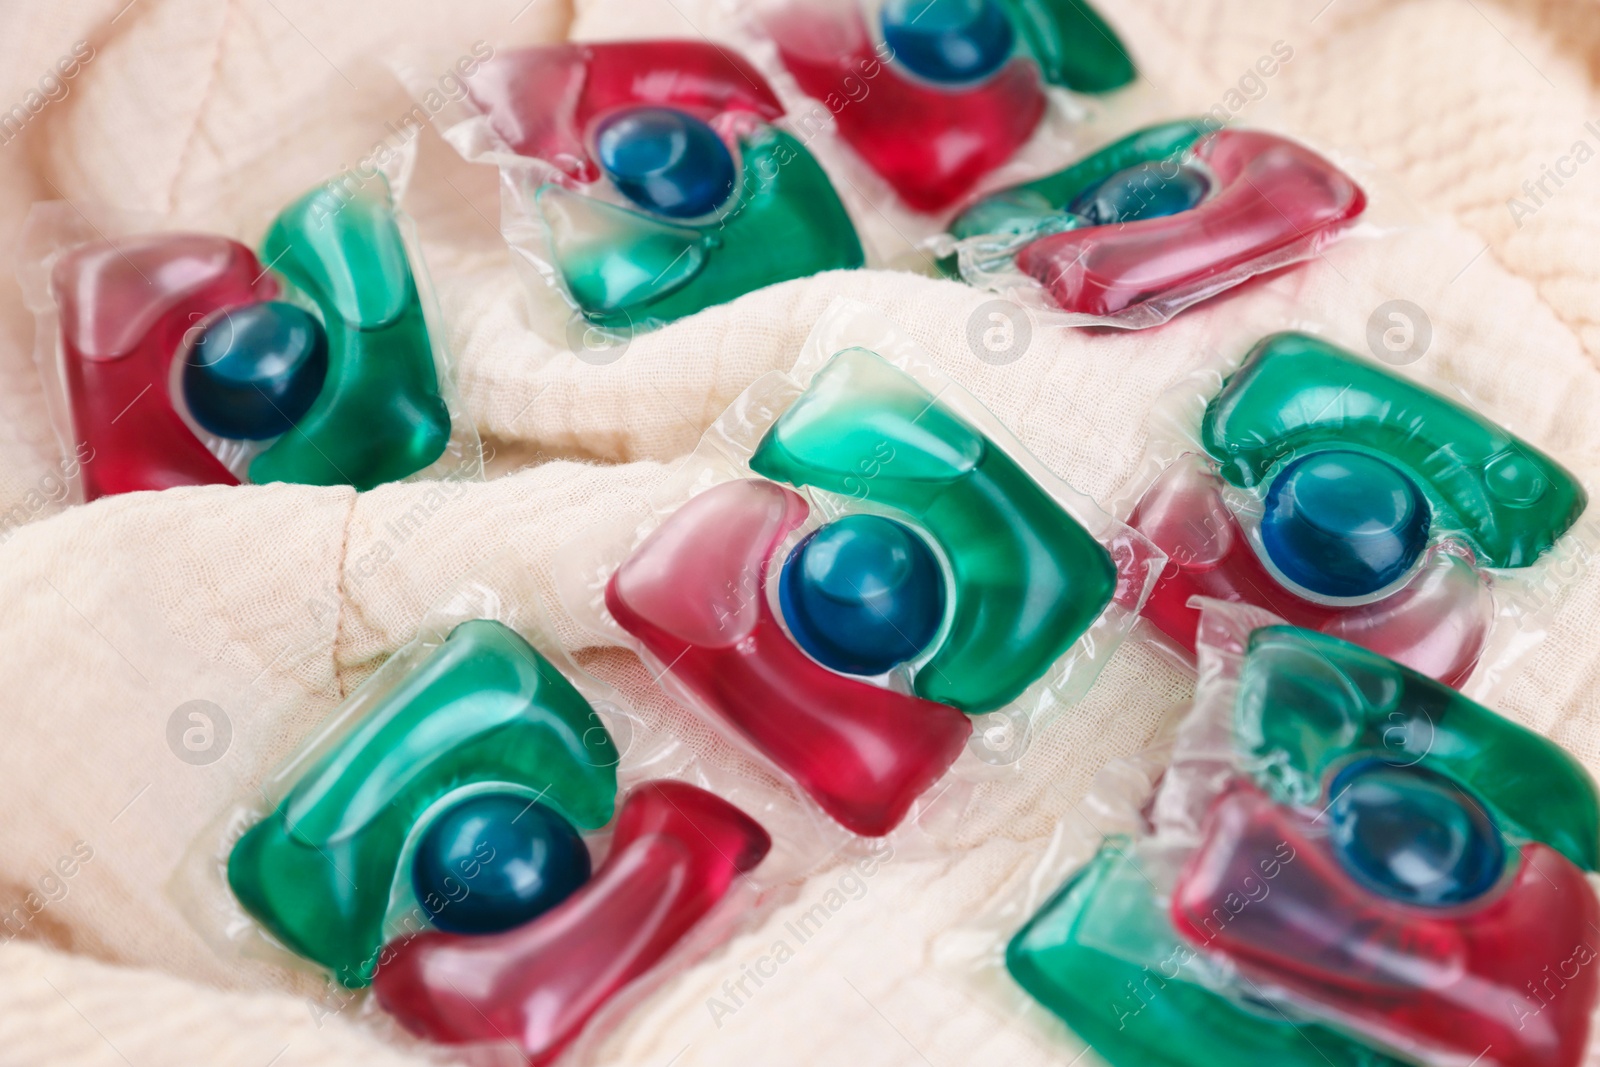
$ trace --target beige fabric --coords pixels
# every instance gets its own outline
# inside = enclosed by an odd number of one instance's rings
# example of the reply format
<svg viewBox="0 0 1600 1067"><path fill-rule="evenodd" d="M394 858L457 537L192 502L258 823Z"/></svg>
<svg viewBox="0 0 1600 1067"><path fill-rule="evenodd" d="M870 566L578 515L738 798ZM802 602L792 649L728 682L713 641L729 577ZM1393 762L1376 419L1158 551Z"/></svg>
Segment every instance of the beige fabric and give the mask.
<svg viewBox="0 0 1600 1067"><path fill-rule="evenodd" d="M1370 311L1391 296L1422 303L1436 327L1433 347L1416 368L1467 389L1490 411L1591 478L1600 470L1600 293L1593 283L1600 240L1600 171L1585 165L1519 226L1505 201L1570 150L1599 111L1600 9L1591 1L1336 0L1123 0L1105 6L1178 110L1224 106L1256 60L1282 39L1295 55L1240 112L1385 168L1435 221L1380 244L1347 243L1309 267L1140 336L1037 331L1024 358L999 368L973 358L965 324L988 297L955 284L884 271L832 275L776 287L635 340L621 360L600 367L576 360L522 292L496 231L497 183L425 133L409 195L450 325L465 402L495 453L493 482L463 486L393 485L368 494L281 486L136 495L65 510L48 500L56 456L31 358L32 330L14 286L0 285L0 511L19 505L32 521L0 545L5 739L0 760L0 911L30 910L24 936L0 946L0 1065L424 1063L422 1053L352 1012L321 1018L301 1000L316 987L309 977L215 955L162 890L199 828L259 777L414 629L426 606L485 558L510 549L548 585L549 558L564 538L640 502L727 402L764 370L785 367L830 299L847 294L895 317L1055 470L1097 498L1114 497L1139 466L1151 402L1213 348L1236 350L1255 331L1304 317L1359 349ZM13 238L31 200L56 197L149 210L252 238L275 206L330 172L363 158L409 105L381 62L408 41L439 50L552 39L568 31L569 13L542 0L352 0L336 5L297 0L107 0L70 6L19 2L0 9L0 110L18 100L80 39L95 55L0 153L0 234ZM1083 705L1042 736L1019 774L980 787L957 849L888 863L855 891L838 870L817 874L752 928L646 997L614 1025L599 1049L607 1061L634 1064L919 1064L1068 1062L1072 1046L1048 1025L1017 1025L1006 1001L943 962L949 936L1023 878L1104 761L1140 748L1189 684L1146 648L1126 646ZM1600 676L1590 649L1600 613L1600 579L1577 567L1543 644L1506 691L1502 706L1600 767ZM577 13L572 29L585 36L730 33L728 18L708 0L594 0ZM235 731L227 757L207 767L177 761L165 741L172 711L194 698L222 705ZM623 688L652 720L721 756L721 746L658 694L630 655L588 649L582 661ZM712 1012L799 914L823 902L828 923L730 1014Z"/></svg>

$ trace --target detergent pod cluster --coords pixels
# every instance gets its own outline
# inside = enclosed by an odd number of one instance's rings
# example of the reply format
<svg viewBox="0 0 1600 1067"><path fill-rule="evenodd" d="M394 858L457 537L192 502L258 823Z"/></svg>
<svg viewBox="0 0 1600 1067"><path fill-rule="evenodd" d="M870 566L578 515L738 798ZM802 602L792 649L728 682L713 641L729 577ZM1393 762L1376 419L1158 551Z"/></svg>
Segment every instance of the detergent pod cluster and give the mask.
<svg viewBox="0 0 1600 1067"><path fill-rule="evenodd" d="M1173 441L1160 443L1164 465L1132 508L1129 521L1167 553L1169 564L1144 607L1144 614L1169 640L1192 655L1200 613L1190 601L1196 596L1256 604L1297 625L1353 641L1454 687L1466 681L1485 654L1498 621L1515 625L1517 592L1496 587L1536 567L1583 514L1588 496L1579 481L1552 458L1463 405L1387 367L1306 333L1284 332L1261 338L1225 379L1209 373L1199 391L1186 382Z"/></svg>
<svg viewBox="0 0 1600 1067"><path fill-rule="evenodd" d="M530 1064L549 1063L578 1040L589 1020L624 990L663 977L663 961L702 949L755 901L771 868L769 824L792 858L800 834L789 832L778 800L703 766L684 748L643 728L614 692L580 671L546 633L538 613L497 585L475 578L426 618L419 635L349 697L252 798L226 813L193 857L186 910L211 926L202 931L228 949L319 969L328 979L329 998L341 1008L358 994L423 1039L453 1046L513 1045Z"/></svg>
<svg viewBox="0 0 1600 1067"><path fill-rule="evenodd" d="M597 633L636 649L668 689L798 784L835 823L854 834L879 837L896 829L969 748L973 768L1016 761L1038 716L1077 697L1129 626L1164 561L1149 542L1064 486L969 396L928 370L919 349L899 329L860 305L841 300L824 313L793 371L760 378L709 431L695 455L657 498L651 516L581 535L558 555L556 566L566 608Z"/></svg>
<svg viewBox="0 0 1600 1067"><path fill-rule="evenodd" d="M24 237L28 261L20 278L38 321L38 362L51 391L52 411L64 449L75 458L81 499L189 485L285 482L365 488L418 475L474 477L482 466L476 434L454 407L449 362L434 326L426 279L382 178L362 186L320 185L283 209L267 228L258 252L229 237L199 232L128 232L108 218L99 225L57 203L36 206Z"/></svg>
<svg viewBox="0 0 1600 1067"><path fill-rule="evenodd" d="M1050 108L1050 89L1100 95L1134 83L1136 71L1119 37L1089 4L1076 0L773 0L760 10L756 27L801 92L832 118L840 140L914 212L939 215L955 207L987 177L1011 161L1041 126Z"/></svg>
<svg viewBox="0 0 1600 1067"><path fill-rule="evenodd" d="M1004 962L1013 979L1114 1067L1159 1063L1175 1067L1252 1063L1347 1067L1448 1063L1528 1067L1574 1067L1583 1062L1591 1015L1600 999L1600 905L1589 880L1600 852L1600 802L1587 771L1560 746L1398 663L1329 635L1285 625L1259 609L1212 602L1203 632L1201 682L1153 801L1116 788L1139 775L1102 775L1100 811L1121 808L1126 817L1010 940Z"/></svg>
<svg viewBox="0 0 1600 1067"><path fill-rule="evenodd" d="M441 117L445 136L469 159L497 163L508 192L502 229L519 256L537 270L539 288L556 286L580 321L616 334L662 324L771 284L829 270L861 267L865 259L853 226L827 176L799 139L779 126L785 110L763 76L736 53L703 40L645 40L562 44L501 51L478 65L466 79L466 105Z"/></svg>
<svg viewBox="0 0 1600 1067"><path fill-rule="evenodd" d="M1269 132L1219 126L1211 119L1188 119L1148 126L1117 140L1056 173L988 194L966 206L948 227L960 273L969 283L1016 295L1027 303L1057 312L1066 324L1137 328L1160 324L1186 308L1254 277L1312 257L1349 231L1365 214L1369 198L1359 183L1333 163L1304 145Z"/></svg>

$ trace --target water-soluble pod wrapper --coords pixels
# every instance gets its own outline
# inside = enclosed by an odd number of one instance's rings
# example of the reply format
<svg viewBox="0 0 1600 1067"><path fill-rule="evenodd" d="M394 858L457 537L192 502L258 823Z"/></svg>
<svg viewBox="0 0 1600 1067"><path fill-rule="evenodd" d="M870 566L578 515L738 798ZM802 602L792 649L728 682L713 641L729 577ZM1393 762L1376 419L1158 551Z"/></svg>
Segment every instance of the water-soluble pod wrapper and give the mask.
<svg viewBox="0 0 1600 1067"><path fill-rule="evenodd" d="M970 769L1016 761L1035 722L1081 693L1127 628L1164 561L1147 540L1105 515L1050 474L972 398L928 369L916 344L875 312L843 300L823 314L793 371L760 378L706 434L698 450L656 498L650 517L582 534L557 556L558 582L569 611L596 632L637 649L669 691L792 779L839 825L860 836L883 836L901 824L969 748Z"/></svg>
<svg viewBox="0 0 1600 1067"><path fill-rule="evenodd" d="M753 16L754 30L801 93L831 117L836 136L913 212L943 216L1013 159L1036 134L1052 109L1052 93L1106 94L1134 83L1138 75L1121 40L1089 3L1076 0L770 0Z"/></svg>
<svg viewBox="0 0 1600 1067"><path fill-rule="evenodd" d="M965 207L948 227L961 275L971 284L1014 295L1064 324L1141 328L1164 323L1184 309L1258 276L1311 258L1353 230L1367 212L1368 195L1361 185L1335 163L1300 143L1266 131L1217 126L1213 119L1187 119L1147 126L1105 146L1058 172L988 194Z"/></svg>
<svg viewBox="0 0 1600 1067"><path fill-rule="evenodd" d="M1588 771L1560 746L1420 674L1335 637L1285 625L1259 609L1211 602L1202 634L1202 670L1194 707L1178 725L1172 757L1153 800L1107 786L1091 805L1125 812L1122 824L1008 942L1004 963L1012 978L1114 1067L1153 1064L1182 1067L1261 1062L1310 1065L1487 1064L1502 1067L1574 1067L1584 1061L1592 1013L1600 999L1600 905L1589 880L1600 852L1600 800ZM1101 783L1129 783L1130 775L1107 773Z"/></svg>
<svg viewBox="0 0 1600 1067"><path fill-rule="evenodd" d="M482 458L474 429L456 408L450 370L423 268L381 177L363 188L321 185L284 208L267 228L259 253L226 236L197 232L133 232L113 219L100 226L63 204L36 205L24 236L26 264L19 277L38 321L37 356L63 450L74 459L81 499L189 485L285 482L365 488L412 477L478 477Z"/></svg>
<svg viewBox="0 0 1600 1067"><path fill-rule="evenodd" d="M768 285L825 271L860 267L864 256L853 225L826 175L800 140L780 126L784 109L763 76L736 53L703 40L643 40L562 44L503 50L480 62L465 79L466 98L434 116L444 135L467 159L498 164L502 179L502 231L541 289L553 285L573 310L574 320L619 333L662 324ZM403 76L419 90L427 87L408 70Z"/></svg>
<svg viewBox="0 0 1600 1067"><path fill-rule="evenodd" d="M1193 654L1199 614L1192 597L1255 603L1298 625L1354 641L1455 687L1465 684L1492 647L1495 628L1523 626L1517 592L1497 586L1539 565L1580 517L1588 501L1583 485L1556 461L1456 400L1311 334L1284 331L1259 340L1225 379L1207 373L1198 400L1191 382L1179 386L1183 408L1164 466L1132 507L1129 522L1162 547L1170 562L1144 608L1144 616L1183 652Z"/></svg>
<svg viewBox="0 0 1600 1067"><path fill-rule="evenodd" d="M228 811L199 845L178 887L206 934L223 946L322 970L340 1007L370 985L372 1002L412 1034L453 1047L511 1044L530 1063L548 1063L569 1048L599 1011L619 1011L683 959L721 938L772 881L810 862L804 828L791 834L783 813L793 804L700 764L675 741L650 734L612 691L585 674L547 637L538 608L505 593L520 586L486 574L466 583L424 622L422 632L355 692L259 790L259 798ZM777 831L789 835L770 859Z"/></svg>

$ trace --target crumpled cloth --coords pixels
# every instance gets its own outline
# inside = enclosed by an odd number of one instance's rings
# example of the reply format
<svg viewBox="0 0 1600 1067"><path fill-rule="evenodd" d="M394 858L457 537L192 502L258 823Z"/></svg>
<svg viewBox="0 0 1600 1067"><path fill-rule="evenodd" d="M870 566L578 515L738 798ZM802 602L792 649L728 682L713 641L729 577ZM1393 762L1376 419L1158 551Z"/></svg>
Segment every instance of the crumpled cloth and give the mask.
<svg viewBox="0 0 1600 1067"><path fill-rule="evenodd" d="M1537 182L1582 140L1599 147L1600 6L1590 0L1330 0L1122 0L1103 6L1175 114L1226 108L1392 174L1391 199L1413 201L1417 222L1381 239L1348 242L1309 264L1140 335L1035 330L1023 358L1000 367L975 358L965 328L990 295L905 272L834 273L771 288L633 340L621 360L599 366L575 358L522 289L499 235L495 174L463 162L429 130L410 140L418 162L407 193L440 297L465 405L494 456L485 484L396 484L369 493L291 486L185 489L65 507L21 292L0 283L0 563L0 724L0 909L20 932L0 944L0 1065L292 1065L447 1061L354 1009L331 1014L307 1006L315 977L213 952L165 889L203 825L259 779L413 631L429 605L490 556L511 551L549 592L552 554L574 532L640 505L720 410L761 373L788 366L817 316L839 295L867 302L898 321L1052 468L1096 499L1115 499L1140 468L1152 404L1212 351L1238 353L1259 331L1311 320L1361 351L1371 310L1392 297L1422 304L1434 326L1431 348L1409 371L1461 388L1490 413L1591 480L1600 468L1600 171ZM139 208L250 240L289 197L366 156L412 106L384 63L398 48L667 34L730 39L730 11L694 0L591 0L574 11L546 1L87 0L71 6L20 0L0 10L0 109L22 101L27 120L0 139L0 232L14 238L32 200ZM824 868L768 907L759 923L656 986L608 1024L596 1050L604 1061L639 1065L1069 1063L1080 1046L949 959L942 947L1028 878L1057 823L1074 818L1095 771L1144 745L1192 684L1146 645L1128 642L1084 702L1040 735L1019 770L978 787L961 831L946 850L887 862L865 880ZM1544 639L1500 689L1498 707L1600 767L1600 663L1591 652L1600 610L1600 576L1581 565L1561 572ZM597 648L560 616L558 635L656 724L725 759L728 746L657 692L631 655ZM226 756L203 767L176 759L166 734L175 709L200 698L224 708L232 730ZM80 40L94 53L35 113L27 95ZM1279 39L1294 53L1270 79L1247 75ZM785 925L821 904L828 918L801 944ZM781 939L793 950L769 977L748 977Z"/></svg>

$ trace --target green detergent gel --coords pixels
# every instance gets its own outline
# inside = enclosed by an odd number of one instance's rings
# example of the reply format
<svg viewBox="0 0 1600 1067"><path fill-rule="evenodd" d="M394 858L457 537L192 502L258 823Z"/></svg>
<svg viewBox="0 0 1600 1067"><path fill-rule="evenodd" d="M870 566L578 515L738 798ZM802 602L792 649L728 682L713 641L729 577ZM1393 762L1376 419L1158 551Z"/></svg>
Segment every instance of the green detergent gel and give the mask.
<svg viewBox="0 0 1600 1067"><path fill-rule="evenodd" d="M348 199L339 187L325 184L280 212L263 241L261 260L282 275L314 305L328 339L328 367L323 389L305 416L249 464L249 479L256 484L277 481L317 485L350 485L362 490L403 478L429 466L443 454L451 434L450 415L440 393L436 356L402 237L387 198L363 191Z"/></svg>
<svg viewBox="0 0 1600 1067"><path fill-rule="evenodd" d="M1524 567L1536 561L1575 522L1586 506L1588 496L1575 477L1551 458L1461 404L1317 337L1293 332L1270 335L1257 344L1205 410L1200 440L1228 482L1249 489L1270 483L1282 465L1299 456L1326 449L1364 451L1402 470L1430 498L1433 527L1463 536L1488 567Z"/></svg>
<svg viewBox="0 0 1600 1067"><path fill-rule="evenodd" d="M974 713L989 711L1013 701L1075 643L1109 605L1118 575L1109 552L1009 455L908 376L868 350L853 347L837 354L765 435L749 464L762 477L866 500L904 515L940 547L951 571L948 631L913 679L916 695Z"/></svg>
<svg viewBox="0 0 1600 1067"><path fill-rule="evenodd" d="M823 170L794 136L770 127L759 127L742 140L741 178L721 215L692 225L657 217L546 183L533 194L557 263L571 295L586 318L604 327L617 328L674 320L765 286L828 270L861 268L865 258L856 232Z"/></svg>
<svg viewBox="0 0 1600 1067"><path fill-rule="evenodd" d="M385 940L385 921L408 842L456 799L489 786L534 798L582 829L596 829L610 821L616 794L617 747L588 702L557 669L512 629L489 619L463 623L388 692L375 701L356 725L312 764L266 818L249 829L232 849L227 866L228 884L243 907L289 949L330 969L343 985L360 988L370 982Z"/></svg>

